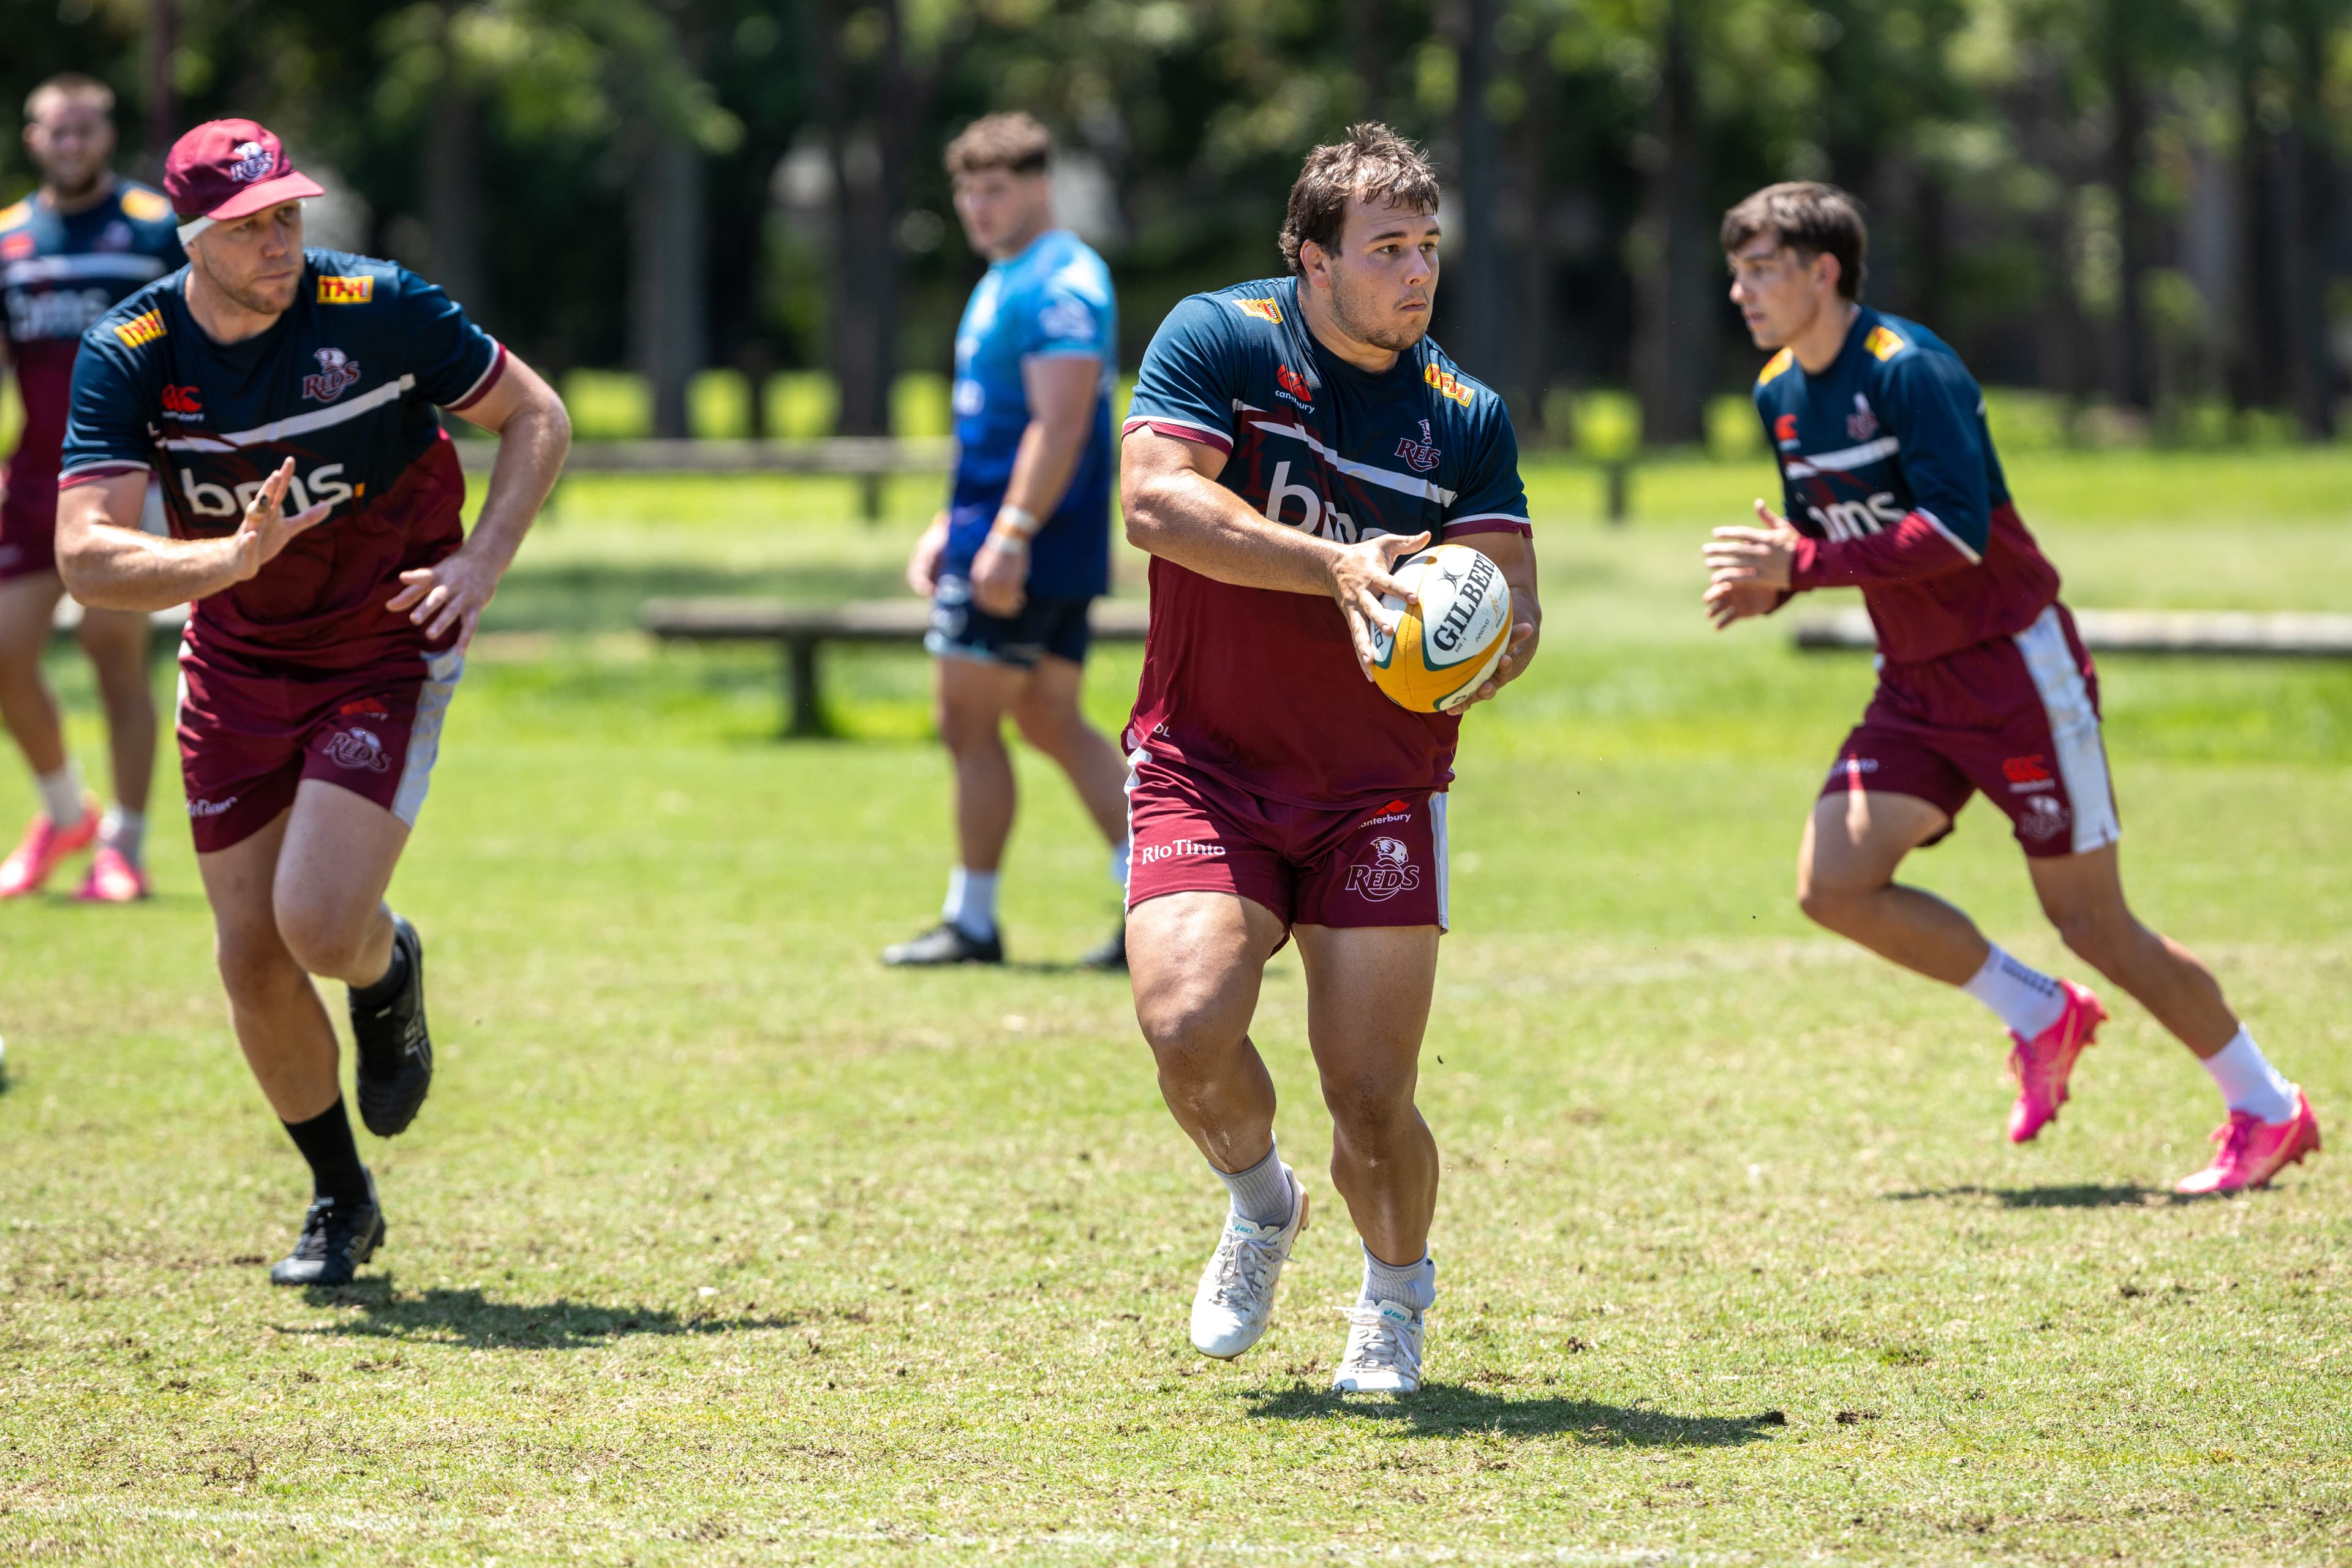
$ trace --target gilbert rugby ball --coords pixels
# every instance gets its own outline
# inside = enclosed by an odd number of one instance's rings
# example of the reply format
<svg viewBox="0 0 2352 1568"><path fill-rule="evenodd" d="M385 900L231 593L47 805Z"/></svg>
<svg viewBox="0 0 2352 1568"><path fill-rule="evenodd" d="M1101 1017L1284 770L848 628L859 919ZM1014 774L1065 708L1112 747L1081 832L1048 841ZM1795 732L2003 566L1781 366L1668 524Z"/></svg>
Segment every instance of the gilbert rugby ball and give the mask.
<svg viewBox="0 0 2352 1568"><path fill-rule="evenodd" d="M1497 666L1507 647L1512 625L1510 592L1500 570L1490 557L1465 544L1443 544L1412 555L1391 574L1419 594L1419 604L1411 606L1392 595L1383 599L1387 609L1402 614L1394 637L1384 637L1374 627L1375 683L1396 704L1414 712L1450 712L1465 703Z"/></svg>

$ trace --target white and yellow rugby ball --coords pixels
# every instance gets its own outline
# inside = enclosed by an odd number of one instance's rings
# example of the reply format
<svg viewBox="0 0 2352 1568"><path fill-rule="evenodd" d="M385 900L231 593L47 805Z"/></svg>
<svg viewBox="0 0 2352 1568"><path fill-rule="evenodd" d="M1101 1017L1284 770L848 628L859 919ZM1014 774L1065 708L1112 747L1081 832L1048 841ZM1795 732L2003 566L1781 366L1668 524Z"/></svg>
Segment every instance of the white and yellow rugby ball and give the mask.
<svg viewBox="0 0 2352 1568"><path fill-rule="evenodd" d="M1500 569L1490 557L1465 544L1442 544L1414 555L1393 569L1391 574L1419 595L1419 604L1411 606L1392 595L1384 599L1385 607L1402 615L1395 637L1388 638L1374 628L1375 683L1397 705L1415 712L1451 712L1465 703L1495 670L1507 647L1512 625L1510 592Z"/></svg>

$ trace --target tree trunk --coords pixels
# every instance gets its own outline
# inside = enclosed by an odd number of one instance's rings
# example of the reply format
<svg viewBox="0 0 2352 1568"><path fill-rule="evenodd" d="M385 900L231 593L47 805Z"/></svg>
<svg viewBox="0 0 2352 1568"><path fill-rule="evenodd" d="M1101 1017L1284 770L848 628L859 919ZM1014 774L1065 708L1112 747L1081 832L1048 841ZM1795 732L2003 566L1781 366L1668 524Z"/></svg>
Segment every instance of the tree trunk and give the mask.
<svg viewBox="0 0 2352 1568"><path fill-rule="evenodd" d="M484 264L478 196L479 100L470 90L445 83L432 110L425 144L425 219L432 244L433 279L478 322L492 314Z"/></svg>
<svg viewBox="0 0 2352 1568"><path fill-rule="evenodd" d="M1350 60L1361 94L1358 118L1382 119L1386 39L1381 0L1352 0L1342 7L1347 19Z"/></svg>
<svg viewBox="0 0 2352 1568"><path fill-rule="evenodd" d="M1508 267L1501 236L1503 160L1499 133L1487 101L1495 66L1494 33L1498 0L1463 0L1457 53L1460 63L1456 108L1460 165L1454 183L1461 205L1461 242L1454 277L1445 279L1446 332L1455 357L1475 376L1498 387L1508 386L1511 374L1504 323L1509 294Z"/></svg>
<svg viewBox="0 0 2352 1568"><path fill-rule="evenodd" d="M820 9L824 52L821 94L834 167L833 262L829 319L831 361L839 395L839 434L865 436L888 435L896 359L898 273L894 226L905 174L907 129L920 114L904 64L899 7L896 0L874 7L885 23L881 45L871 63L849 59L844 47L844 30L855 14L843 0L825 0Z"/></svg>
<svg viewBox="0 0 2352 1568"><path fill-rule="evenodd" d="M176 34L176 0L150 0L148 23L146 130L142 175L160 184L169 150L176 138L178 114L173 68Z"/></svg>
<svg viewBox="0 0 2352 1568"><path fill-rule="evenodd" d="M2281 141L2285 273L2284 290L2289 388L2301 428L2308 439L2325 440L2334 436L2336 374L2325 297L2330 268L2329 226L2335 216L2335 174L2328 153L2329 125L2326 98L2331 36L2313 5L2296 7L2294 126Z"/></svg>
<svg viewBox="0 0 2352 1568"><path fill-rule="evenodd" d="M2230 388L2233 405L2241 412L2277 405L2283 391L2275 346L2286 340L2280 320L2279 257L2273 240L2278 232L2274 138L2262 126L2256 87L2257 66L2251 47L2243 47L2239 68L2239 160L2238 248L2231 348Z"/></svg>
<svg viewBox="0 0 2352 1568"><path fill-rule="evenodd" d="M2140 158L2147 125L2145 85L2130 46L2123 0L2111 0L2106 68L2111 120L2105 174L2116 202L2120 272L2115 328L2111 396L2121 406L2143 410L2151 406L2144 292L2152 265L2149 216L2140 189Z"/></svg>
<svg viewBox="0 0 2352 1568"><path fill-rule="evenodd" d="M668 438L688 435L688 392L694 374L705 366L707 351L706 269L706 174L701 152L677 132L665 128L656 132L640 160L632 212L634 233L631 312L633 362L652 390L655 434Z"/></svg>
<svg viewBox="0 0 2352 1568"><path fill-rule="evenodd" d="M1558 78L1550 58L1550 32L1538 32L1521 64L1527 109L1515 132L1516 183L1525 222L1513 251L1519 261L1518 310L1510 335L1515 340L1514 379L1508 396L1516 423L1523 433L1539 433L1545 428L1543 403L1552 367L1554 279L1550 222L1549 153L1558 109Z"/></svg>
<svg viewBox="0 0 2352 1568"><path fill-rule="evenodd" d="M1714 345L1709 240L1703 211L1706 169L1695 60L1693 0L1669 0L1662 43L1660 78L1653 115L1657 163L1648 172L1640 227L1643 250L1636 283L1635 375L1646 444L1664 445L1693 442L1703 436L1705 388L1710 384Z"/></svg>

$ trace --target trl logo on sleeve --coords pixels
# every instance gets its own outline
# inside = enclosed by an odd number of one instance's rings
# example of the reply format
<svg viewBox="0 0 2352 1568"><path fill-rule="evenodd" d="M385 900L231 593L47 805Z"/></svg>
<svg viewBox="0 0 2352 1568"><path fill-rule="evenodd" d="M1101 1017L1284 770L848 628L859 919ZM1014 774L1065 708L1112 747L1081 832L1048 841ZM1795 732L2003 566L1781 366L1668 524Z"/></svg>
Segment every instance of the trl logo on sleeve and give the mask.
<svg viewBox="0 0 2352 1568"><path fill-rule="evenodd" d="M331 305L352 305L368 303L372 300L374 277L371 275L351 276L320 275L317 280L317 303Z"/></svg>
<svg viewBox="0 0 2352 1568"><path fill-rule="evenodd" d="M1423 419L1419 421L1421 439L1417 442L1409 437L1401 438L1395 453L1416 471L1426 473L1437 467L1441 457L1440 449L1433 444L1432 421Z"/></svg>
<svg viewBox="0 0 2352 1568"><path fill-rule="evenodd" d="M1398 838L1379 836L1370 842L1374 857L1372 865L1350 864L1346 889L1373 901L1385 901L1402 892L1417 889L1421 884L1421 869L1410 863L1410 847Z"/></svg>
<svg viewBox="0 0 2352 1568"><path fill-rule="evenodd" d="M1433 363L1424 368L1424 384L1467 408L1473 401L1473 388L1460 381L1452 374Z"/></svg>
<svg viewBox="0 0 2352 1568"><path fill-rule="evenodd" d="M362 377L361 367L338 348L323 347L315 351L315 357L320 367L319 374L305 376L302 382L303 398L325 403L332 402Z"/></svg>

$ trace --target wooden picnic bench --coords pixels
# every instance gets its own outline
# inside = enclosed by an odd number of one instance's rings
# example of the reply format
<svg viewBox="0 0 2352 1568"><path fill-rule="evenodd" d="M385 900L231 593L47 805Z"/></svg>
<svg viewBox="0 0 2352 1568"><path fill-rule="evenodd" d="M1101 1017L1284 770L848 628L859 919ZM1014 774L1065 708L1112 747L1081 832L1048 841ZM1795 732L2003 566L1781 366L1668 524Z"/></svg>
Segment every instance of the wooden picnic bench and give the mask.
<svg viewBox="0 0 2352 1568"><path fill-rule="evenodd" d="M763 598L652 598L640 606L640 626L654 637L680 641L771 641L782 647L787 737L814 737L827 733L820 687L819 650L828 643L920 645L929 627L930 605L917 598L806 604ZM1140 599L1100 599L1091 607L1092 636L1097 642L1133 643L1143 641L1148 623L1148 602Z"/></svg>
<svg viewBox="0 0 2352 1568"><path fill-rule="evenodd" d="M945 474L953 468L955 448L952 439L903 439L888 437L832 437L798 440L708 439L641 439L575 442L564 465L566 475L589 472L646 475L702 475L779 473L843 476L860 480L862 517L872 522L881 516L884 481L892 475L910 473ZM496 441L466 437L457 441L462 465L469 476L487 476L495 460Z"/></svg>
<svg viewBox="0 0 2352 1568"><path fill-rule="evenodd" d="M2077 629L2086 648L2093 652L2184 654L2352 658L2352 615L2296 612L2074 610ZM1794 634L1797 647L1809 650L1874 649L1877 642L1866 610L1852 608L1800 619Z"/></svg>

